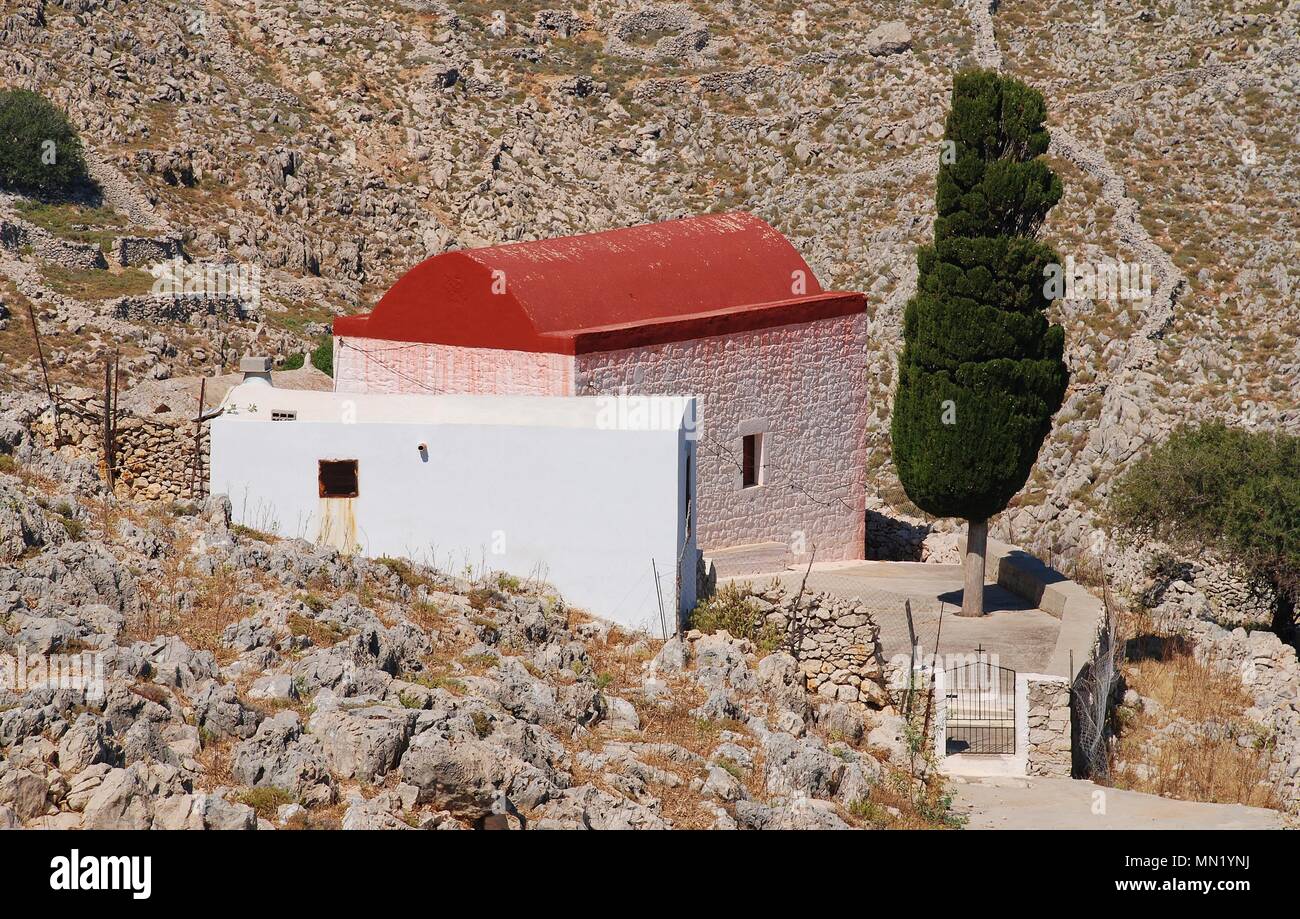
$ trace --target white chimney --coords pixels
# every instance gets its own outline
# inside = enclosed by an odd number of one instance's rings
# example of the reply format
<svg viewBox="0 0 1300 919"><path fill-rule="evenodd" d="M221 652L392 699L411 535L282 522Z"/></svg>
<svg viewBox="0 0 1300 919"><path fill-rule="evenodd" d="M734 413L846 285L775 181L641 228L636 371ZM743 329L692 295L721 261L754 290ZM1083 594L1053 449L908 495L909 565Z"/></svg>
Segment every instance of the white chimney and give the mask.
<svg viewBox="0 0 1300 919"><path fill-rule="evenodd" d="M241 358L239 368L243 375L243 383L258 381L265 385L272 385L271 373L272 361L271 357L253 356L245 356Z"/></svg>

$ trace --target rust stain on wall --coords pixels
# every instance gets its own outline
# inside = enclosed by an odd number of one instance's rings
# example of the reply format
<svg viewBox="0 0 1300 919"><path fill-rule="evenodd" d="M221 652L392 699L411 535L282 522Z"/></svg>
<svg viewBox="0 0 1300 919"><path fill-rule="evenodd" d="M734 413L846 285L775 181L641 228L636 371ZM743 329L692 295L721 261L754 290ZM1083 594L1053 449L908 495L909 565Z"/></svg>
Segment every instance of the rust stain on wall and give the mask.
<svg viewBox="0 0 1300 919"><path fill-rule="evenodd" d="M321 523L317 544L335 548L344 554L353 554L357 549L358 545L354 503L357 498L321 498L319 510Z"/></svg>

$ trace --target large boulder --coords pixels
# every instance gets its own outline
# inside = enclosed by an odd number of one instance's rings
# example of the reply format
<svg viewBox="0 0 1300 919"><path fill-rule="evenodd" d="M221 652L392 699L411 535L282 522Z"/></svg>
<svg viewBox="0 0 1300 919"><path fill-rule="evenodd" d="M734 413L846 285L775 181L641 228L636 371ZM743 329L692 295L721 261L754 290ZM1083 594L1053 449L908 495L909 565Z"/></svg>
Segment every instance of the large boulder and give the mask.
<svg viewBox="0 0 1300 919"><path fill-rule="evenodd" d="M310 726L313 735L319 737L330 768L335 777L353 779L373 783L398 765L412 735L416 719L415 710L382 705L375 705L356 709L337 707L320 709L311 717Z"/></svg>
<svg viewBox="0 0 1300 919"><path fill-rule="evenodd" d="M15 562L31 549L52 545L67 540L66 531L47 516L39 505L15 485L10 484L0 477L0 564L9 564Z"/></svg>
<svg viewBox="0 0 1300 919"><path fill-rule="evenodd" d="M154 802L153 829L174 830L199 830L204 828L203 807L206 796L195 794L178 794L162 798Z"/></svg>
<svg viewBox="0 0 1300 919"><path fill-rule="evenodd" d="M254 736L236 746L232 759L232 775L243 785L282 788L292 793L305 803L332 803L336 797L335 783L329 772L329 763L319 738L303 734L301 720L296 712L284 711L262 721Z"/></svg>
<svg viewBox="0 0 1300 919"><path fill-rule="evenodd" d="M500 797L505 796L518 806L531 809L559 791L551 778L540 768L515 756L496 744L471 738L451 738L433 731L428 731L416 737L402 758L400 772L403 781L419 788L418 800L472 822L478 821L495 812Z"/></svg>
<svg viewBox="0 0 1300 919"><path fill-rule="evenodd" d="M257 830L257 819L255 811L249 806L238 802L231 802L220 796L207 796L204 800L202 808L203 829L212 830Z"/></svg>
<svg viewBox="0 0 1300 919"><path fill-rule="evenodd" d="M113 764L117 761L119 752L112 736L99 716L84 711L59 741L58 760L60 770L67 775L73 775L96 763L106 763Z"/></svg>
<svg viewBox="0 0 1300 919"><path fill-rule="evenodd" d="M45 815L48 807L49 784L44 777L26 769L11 769L0 776L0 803L13 809L19 821L26 821Z"/></svg>
<svg viewBox="0 0 1300 919"><path fill-rule="evenodd" d="M874 56L883 56L897 54L912 48L913 38L905 23L898 21L890 21L882 24L869 33L866 39L866 45L868 53Z"/></svg>
<svg viewBox="0 0 1300 919"><path fill-rule="evenodd" d="M735 805L736 821L740 829L770 830L852 829L841 817L831 802L797 797L786 801L779 801L771 805L745 800L738 801Z"/></svg>
<svg viewBox="0 0 1300 919"><path fill-rule="evenodd" d="M798 739L789 734L773 732L764 739L765 769L765 784L769 794L831 798L837 790L844 770L844 762L830 752L815 738Z"/></svg>
<svg viewBox="0 0 1300 919"><path fill-rule="evenodd" d="M564 790L537 813L536 829L671 829L671 824L650 807L601 790L590 784Z"/></svg>
<svg viewBox="0 0 1300 919"><path fill-rule="evenodd" d="M146 782L137 766L124 769L115 769L107 773L84 806L83 826L87 829L149 829L153 818L153 806Z"/></svg>
<svg viewBox="0 0 1300 919"><path fill-rule="evenodd" d="M249 738L256 732L263 715L258 710L245 707L238 697L234 685L218 683L214 680L204 685L193 699L195 718L199 728L216 738Z"/></svg>

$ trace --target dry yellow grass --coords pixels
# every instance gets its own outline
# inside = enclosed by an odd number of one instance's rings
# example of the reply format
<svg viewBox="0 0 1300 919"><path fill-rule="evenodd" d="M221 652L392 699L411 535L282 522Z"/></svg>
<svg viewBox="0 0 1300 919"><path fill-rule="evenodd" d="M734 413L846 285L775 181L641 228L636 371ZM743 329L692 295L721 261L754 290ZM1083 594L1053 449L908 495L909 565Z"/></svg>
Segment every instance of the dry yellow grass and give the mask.
<svg viewBox="0 0 1300 919"><path fill-rule="evenodd" d="M1281 804L1276 783L1269 778L1271 734L1243 714L1254 703L1235 674L1222 672L1196 659L1191 640L1157 626L1145 615L1130 615L1125 622L1130 657L1123 670L1127 686L1159 705L1152 711L1121 708L1113 760L1129 768L1115 768L1112 782L1118 787L1184 800L1239 804L1277 808ZM1163 730L1176 721L1203 727L1199 730ZM1145 774L1130 765L1144 765Z"/></svg>
<svg viewBox="0 0 1300 919"><path fill-rule="evenodd" d="M211 651L223 665L233 658L233 652L219 643L224 629L245 616L248 610L237 601L240 590L237 571L223 566L211 575L195 572L188 546L175 546L161 561L161 572L156 576L140 578L140 608L127 619L126 635L131 640L148 641L163 635L177 635L194 649ZM180 599L188 589L196 592L190 608L181 608ZM267 588L271 587L269 578L265 578Z"/></svg>

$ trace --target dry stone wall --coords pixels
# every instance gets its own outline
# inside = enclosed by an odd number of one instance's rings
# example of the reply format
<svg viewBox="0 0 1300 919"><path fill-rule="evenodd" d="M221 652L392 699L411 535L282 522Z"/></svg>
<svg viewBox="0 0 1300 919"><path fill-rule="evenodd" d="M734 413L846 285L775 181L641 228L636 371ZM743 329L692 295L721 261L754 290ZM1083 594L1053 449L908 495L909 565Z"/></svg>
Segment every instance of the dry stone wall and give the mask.
<svg viewBox="0 0 1300 919"><path fill-rule="evenodd" d="M61 239L32 224L17 218L0 219L0 247L12 250L20 250L30 247L33 256L40 261L57 264L69 269L80 270L104 269L108 267L102 251L98 245Z"/></svg>
<svg viewBox="0 0 1300 919"><path fill-rule="evenodd" d="M823 594L806 593L800 596L787 596L781 586L771 586L749 598L748 602L765 617L771 628L787 636L789 648L796 660L808 693L828 700L883 708L889 701L885 691L884 659L879 640L879 629L868 609L860 603Z"/></svg>
<svg viewBox="0 0 1300 919"><path fill-rule="evenodd" d="M1170 599L1194 611L1197 617L1213 621L1228 628L1271 626L1277 597L1267 585L1253 580L1241 569L1206 552L1194 557L1175 551L1161 543L1126 537L1118 552L1111 556L1108 572L1114 582L1126 586L1130 599L1154 608Z"/></svg>
<svg viewBox="0 0 1300 919"><path fill-rule="evenodd" d="M181 240L177 237L159 237L121 236L114 241L113 249L116 262L123 267L136 267L147 266L181 257Z"/></svg>
<svg viewBox="0 0 1300 919"><path fill-rule="evenodd" d="M203 426L199 439L200 468L196 478L194 472L196 434L193 422L174 415L151 417L130 414L117 418L115 491L121 497L166 502L197 502L206 497L209 472L209 439L207 425ZM61 395L59 417L60 445L67 445L96 461L103 476L103 401L83 392ZM53 413L47 409L33 424L33 433L48 446L53 445L55 437Z"/></svg>
<svg viewBox="0 0 1300 919"><path fill-rule="evenodd" d="M229 296L128 296L114 301L111 308L115 318L146 324L163 322L191 324L207 318L222 321L234 321L255 318L257 312L241 298Z"/></svg>

